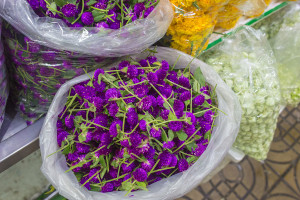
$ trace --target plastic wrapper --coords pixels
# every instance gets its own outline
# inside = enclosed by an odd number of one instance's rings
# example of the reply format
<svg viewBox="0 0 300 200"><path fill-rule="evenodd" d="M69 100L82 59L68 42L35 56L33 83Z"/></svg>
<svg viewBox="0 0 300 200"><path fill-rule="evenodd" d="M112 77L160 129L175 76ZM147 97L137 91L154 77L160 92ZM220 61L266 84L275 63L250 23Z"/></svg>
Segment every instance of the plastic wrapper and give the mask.
<svg viewBox="0 0 300 200"><path fill-rule="evenodd" d="M89 72L109 63L115 62L114 58L95 57L66 51L60 51L43 46L38 44L22 34L7 23L4 23L3 34L6 56L10 78L11 94L17 104L17 108L21 111L22 115L27 121L28 124L30 124L46 113L56 92L62 84L69 80L86 72Z"/></svg>
<svg viewBox="0 0 300 200"><path fill-rule="evenodd" d="M0 17L0 129L4 119L6 102L8 97L8 88L6 72L5 61L3 45L1 41L1 34L2 20Z"/></svg>
<svg viewBox="0 0 300 200"><path fill-rule="evenodd" d="M68 92L71 87L76 84L89 79L89 75L84 75L74 79L64 84L57 93L47 114L40 136L40 145L42 154L43 162L41 169L43 173L51 183L58 190L60 194L69 199L78 200L94 200L109 199L114 200L125 199L138 200L142 199L147 200L158 200L175 199L183 195L191 190L201 182L220 164L227 154L235 139L239 128L241 113L241 109L237 97L231 90L222 80L214 70L204 63L188 55L173 49L158 47L156 57L160 60L166 59L170 65L176 64L177 68L182 68L190 64L192 71L200 67L206 80L212 87L216 86L216 92L218 100L218 106L226 115L222 113L216 118L215 125L210 142L206 150L195 164L194 164L186 171L162 180L149 186L147 191L134 191L129 196L125 196L126 192L117 191L119 192L102 193L89 191L85 188L80 186L73 172L64 173L68 168L64 155L59 152L49 157L48 156L59 149L56 136L57 135L56 124L58 115L62 110L67 98ZM147 54L141 54L134 57L140 59L145 58ZM108 69L118 64L114 64L107 67Z"/></svg>
<svg viewBox="0 0 300 200"><path fill-rule="evenodd" d="M246 154L258 160L262 160L266 159L275 131L281 103L281 98L278 78L276 68L277 63L272 51L268 42L261 32L257 31L250 27L245 28L231 35L218 45L210 49L201 56L201 59L213 67L238 96L242 109L242 117L239 134L233 146L242 151Z"/></svg>
<svg viewBox="0 0 300 200"><path fill-rule="evenodd" d="M172 0L171 2L175 10L174 18L167 32L166 36L163 41L173 48L180 50L191 55L197 55L204 49L205 49L208 43L208 39L212 32L216 23L216 17L219 11L223 5L227 3L227 0L215 1L217 0L205 1L190 1Z"/></svg>
<svg viewBox="0 0 300 200"><path fill-rule="evenodd" d="M266 3L262 0L229 0L228 4L227 4L222 8L218 14L216 28L230 29L234 27L242 16L253 17L258 16L262 14L266 8Z"/></svg>
<svg viewBox="0 0 300 200"><path fill-rule="evenodd" d="M291 4L285 7L266 18L255 24L254 28L261 30L266 35L270 42L274 52L274 54L278 62L278 73L280 82L282 98L284 102L283 103L293 106L297 106L300 101L300 69L299 65L300 59L299 55L300 49L300 40L299 36L300 28L300 3L289 3Z"/></svg>
<svg viewBox="0 0 300 200"><path fill-rule="evenodd" d="M0 3L0 14L5 20L16 28L22 33L34 41L42 45L55 49L76 52L91 55L105 57L118 57L138 53L147 48L164 36L173 18L173 10L169 0L161 0L147 18L135 21L118 30L106 29L90 28L73 29L68 27L62 20L47 17L40 17L36 15L26 0L2 0Z"/></svg>

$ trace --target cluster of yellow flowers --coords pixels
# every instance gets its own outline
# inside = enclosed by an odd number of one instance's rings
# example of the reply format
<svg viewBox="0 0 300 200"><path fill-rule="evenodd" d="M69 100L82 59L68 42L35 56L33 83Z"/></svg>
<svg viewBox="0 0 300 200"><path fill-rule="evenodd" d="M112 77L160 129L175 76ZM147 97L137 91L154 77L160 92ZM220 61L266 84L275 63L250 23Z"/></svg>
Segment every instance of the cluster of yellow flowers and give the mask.
<svg viewBox="0 0 300 200"><path fill-rule="evenodd" d="M231 29L235 26L241 16L245 15L252 17L260 15L264 10L271 0L170 0L174 7L175 11L175 16L167 32L167 36L171 36L171 47L195 56L207 47L209 37L215 28ZM250 4L250 11L247 15L243 9L243 8Z"/></svg>

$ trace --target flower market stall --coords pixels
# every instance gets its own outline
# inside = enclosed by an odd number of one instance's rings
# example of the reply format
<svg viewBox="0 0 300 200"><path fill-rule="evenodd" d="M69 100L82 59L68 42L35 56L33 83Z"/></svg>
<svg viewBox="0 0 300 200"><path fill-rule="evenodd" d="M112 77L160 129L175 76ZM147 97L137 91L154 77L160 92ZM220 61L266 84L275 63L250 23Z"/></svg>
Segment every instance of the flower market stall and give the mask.
<svg viewBox="0 0 300 200"><path fill-rule="evenodd" d="M51 187L50 191L38 197L28 192L21 198L90 200L97 199L177 199L191 191L200 184L204 184L231 162L240 163L245 156L260 162L267 160L281 112L285 106L297 108L300 101L299 33L300 29L299 2L255 0L211 0L205 1L161 0L4 0L0 2L1 32L1 88L0 145L0 172L9 172L13 165L39 148L41 161L39 173ZM46 185L41 184L35 186L41 192Z"/></svg>

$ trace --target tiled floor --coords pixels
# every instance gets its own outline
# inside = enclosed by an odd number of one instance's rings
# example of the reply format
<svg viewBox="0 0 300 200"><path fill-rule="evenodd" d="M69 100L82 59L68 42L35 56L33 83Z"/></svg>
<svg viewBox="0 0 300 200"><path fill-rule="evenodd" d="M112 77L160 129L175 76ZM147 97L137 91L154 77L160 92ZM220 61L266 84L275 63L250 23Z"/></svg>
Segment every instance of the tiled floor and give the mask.
<svg viewBox="0 0 300 200"><path fill-rule="evenodd" d="M236 200L262 200L266 199L271 200L300 200L300 104L297 109L287 108L284 110L279 118L274 140L272 144L268 159L261 163L252 159L247 156L240 164L231 163L207 183L199 186L194 190L179 200L217 200L221 199Z"/></svg>

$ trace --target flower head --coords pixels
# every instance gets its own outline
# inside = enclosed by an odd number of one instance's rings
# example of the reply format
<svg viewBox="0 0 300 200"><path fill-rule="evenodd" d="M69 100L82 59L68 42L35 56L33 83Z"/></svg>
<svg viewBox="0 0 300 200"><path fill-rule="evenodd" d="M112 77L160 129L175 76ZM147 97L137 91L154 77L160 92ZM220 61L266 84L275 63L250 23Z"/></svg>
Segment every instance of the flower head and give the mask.
<svg viewBox="0 0 300 200"><path fill-rule="evenodd" d="M134 108L129 108L129 109L127 113L127 121L130 126L135 126L138 122L138 115L135 110Z"/></svg>
<svg viewBox="0 0 300 200"><path fill-rule="evenodd" d="M119 108L117 104L117 102L116 104L115 102L111 104L108 109L109 113L110 116L115 117L118 112L119 112Z"/></svg>
<svg viewBox="0 0 300 200"><path fill-rule="evenodd" d="M86 25L92 25L94 22L94 18L91 12L84 12L81 16L81 21Z"/></svg>
<svg viewBox="0 0 300 200"><path fill-rule="evenodd" d="M107 90L105 94L106 101L107 100L112 99L116 99L120 97L121 97L121 95L120 91L119 91L115 88L111 88Z"/></svg>
<svg viewBox="0 0 300 200"><path fill-rule="evenodd" d="M182 172L188 169L189 166L187 160L185 159L180 159L182 160L179 160L178 165L178 169L181 173Z"/></svg>
<svg viewBox="0 0 300 200"><path fill-rule="evenodd" d="M138 70L136 66L134 65L129 65L128 67L127 74L128 78L132 79L137 77L138 75Z"/></svg>
<svg viewBox="0 0 300 200"><path fill-rule="evenodd" d="M147 74L147 77L150 83L155 84L153 85L157 84L158 80L158 77L156 73L150 72Z"/></svg>
<svg viewBox="0 0 300 200"><path fill-rule="evenodd" d="M147 96L145 97L139 102L138 107L140 110L144 110L145 111L149 110L152 105L152 100L150 96Z"/></svg>
<svg viewBox="0 0 300 200"><path fill-rule="evenodd" d="M175 143L174 141L167 141L169 142L164 142L163 144L163 148L168 149L170 149L174 147Z"/></svg>
<svg viewBox="0 0 300 200"><path fill-rule="evenodd" d="M162 110L160 115L164 120L168 120L168 118L170 111L166 109Z"/></svg>
<svg viewBox="0 0 300 200"><path fill-rule="evenodd" d="M113 183L109 182L107 183L101 188L101 192L103 193L112 192L114 188L114 187Z"/></svg>
<svg viewBox="0 0 300 200"><path fill-rule="evenodd" d="M154 159L147 159L147 160L141 163L141 168L148 172L150 172L153 167L155 163Z"/></svg>
<svg viewBox="0 0 300 200"><path fill-rule="evenodd" d="M180 98L181 102L182 100L183 102L191 99L191 92L189 91L183 91L185 92L181 93Z"/></svg>
<svg viewBox="0 0 300 200"><path fill-rule="evenodd" d="M74 121L75 117L72 115L68 116L65 118L65 124L67 128L72 129L74 126Z"/></svg>
<svg viewBox="0 0 300 200"><path fill-rule="evenodd" d="M63 16L70 17L74 17L76 15L77 11L76 5L72 4L67 4L65 5L61 8L61 12L65 15Z"/></svg>
<svg viewBox="0 0 300 200"><path fill-rule="evenodd" d="M144 120L140 120L139 125L141 131L147 131L147 122Z"/></svg>
<svg viewBox="0 0 300 200"><path fill-rule="evenodd" d="M141 168L137 168L132 174L135 180L140 181L138 182L142 182L146 181L148 176L146 171L145 170Z"/></svg>
<svg viewBox="0 0 300 200"><path fill-rule="evenodd" d="M90 149L90 146L85 144L77 143L76 144L76 148L79 153L88 153Z"/></svg>
<svg viewBox="0 0 300 200"><path fill-rule="evenodd" d="M193 101L193 106L196 107L200 106L204 103L205 99L206 98L202 95L199 95L195 97Z"/></svg>
<svg viewBox="0 0 300 200"><path fill-rule="evenodd" d="M153 127L150 129L150 135L155 138L160 138L161 136L161 131L158 127L158 129Z"/></svg>

